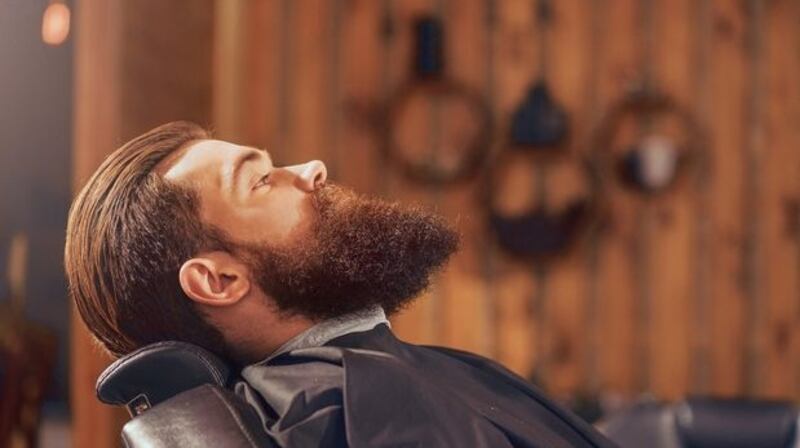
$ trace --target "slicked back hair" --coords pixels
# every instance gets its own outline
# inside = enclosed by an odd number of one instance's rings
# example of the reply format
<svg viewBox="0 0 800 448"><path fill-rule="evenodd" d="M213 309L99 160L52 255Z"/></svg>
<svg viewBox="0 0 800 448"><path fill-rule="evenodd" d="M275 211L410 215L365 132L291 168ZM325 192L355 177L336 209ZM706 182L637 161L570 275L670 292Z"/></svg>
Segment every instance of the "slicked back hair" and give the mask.
<svg viewBox="0 0 800 448"><path fill-rule="evenodd" d="M173 122L158 127L130 141L110 155L102 164L74 200L68 219L65 252L65 268L70 294L82 318L95 337L113 355L119 357L149 343L164 340L178 340L196 344L223 356L228 352L221 332L208 322L180 287L178 275L181 265L202 250L227 250L225 239L212 229L203 225L199 217L199 197L194 191L167 181L155 171L156 166L168 156L191 142L211 138L210 133L193 122Z"/></svg>

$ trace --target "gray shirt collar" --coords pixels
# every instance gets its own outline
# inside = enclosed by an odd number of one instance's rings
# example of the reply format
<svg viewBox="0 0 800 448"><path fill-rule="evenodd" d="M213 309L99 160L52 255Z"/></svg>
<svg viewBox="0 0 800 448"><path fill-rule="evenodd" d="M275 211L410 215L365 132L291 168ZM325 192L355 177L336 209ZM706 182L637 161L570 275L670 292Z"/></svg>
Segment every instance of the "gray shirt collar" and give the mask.
<svg viewBox="0 0 800 448"><path fill-rule="evenodd" d="M284 353L294 350L321 346L338 337L351 333L368 331L383 323L391 327L383 309L377 306L370 309L319 323L299 334L286 342L265 359L257 364L263 364Z"/></svg>

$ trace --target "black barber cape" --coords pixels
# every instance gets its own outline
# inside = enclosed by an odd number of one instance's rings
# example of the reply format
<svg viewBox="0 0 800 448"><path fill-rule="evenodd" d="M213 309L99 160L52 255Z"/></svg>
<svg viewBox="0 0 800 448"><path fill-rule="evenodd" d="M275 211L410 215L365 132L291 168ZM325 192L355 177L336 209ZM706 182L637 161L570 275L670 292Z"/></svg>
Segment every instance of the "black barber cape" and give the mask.
<svg viewBox="0 0 800 448"><path fill-rule="evenodd" d="M411 345L398 340L384 323L369 331L352 333L334 339L321 347L297 349L244 369L242 375L244 379L235 388L258 412L266 430L281 447L473 447L477 448L530 447L610 447L615 446L586 423L545 397L543 393L498 364L480 356L446 348Z"/></svg>

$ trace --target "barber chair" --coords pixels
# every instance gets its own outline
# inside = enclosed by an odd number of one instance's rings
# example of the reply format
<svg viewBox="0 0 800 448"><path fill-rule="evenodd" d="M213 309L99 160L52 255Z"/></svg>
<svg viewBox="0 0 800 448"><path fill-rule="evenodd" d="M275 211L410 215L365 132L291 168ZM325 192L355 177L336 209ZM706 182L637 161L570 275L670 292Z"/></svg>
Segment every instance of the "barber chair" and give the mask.
<svg viewBox="0 0 800 448"><path fill-rule="evenodd" d="M194 345L172 341L165 341L146 346L114 362L98 378L96 389L98 398L104 403L126 407L133 418L123 426L121 437L127 448L145 447L151 448L182 447L220 447L247 448L276 446L266 433L254 409L228 389L235 377L228 366L213 354Z"/></svg>
<svg viewBox="0 0 800 448"><path fill-rule="evenodd" d="M790 403L734 399L691 398L675 404L667 404L650 401L642 402L611 416L598 426L603 433L622 447L677 448L800 448L800 434L798 430L800 419L797 407Z"/></svg>

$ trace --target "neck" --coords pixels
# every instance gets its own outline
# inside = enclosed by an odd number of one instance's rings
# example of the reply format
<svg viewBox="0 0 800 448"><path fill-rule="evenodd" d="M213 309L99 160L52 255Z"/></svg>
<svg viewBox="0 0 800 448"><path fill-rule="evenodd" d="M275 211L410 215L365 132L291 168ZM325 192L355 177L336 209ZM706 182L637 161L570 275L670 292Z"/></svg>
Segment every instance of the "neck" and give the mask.
<svg viewBox="0 0 800 448"><path fill-rule="evenodd" d="M234 354L240 364L245 365L254 363L265 359L288 341L315 325L315 322L304 317L298 316L288 317L277 316L269 322L261 322L260 324L251 326L251 330L242 335L241 339L231 344L238 349Z"/></svg>

